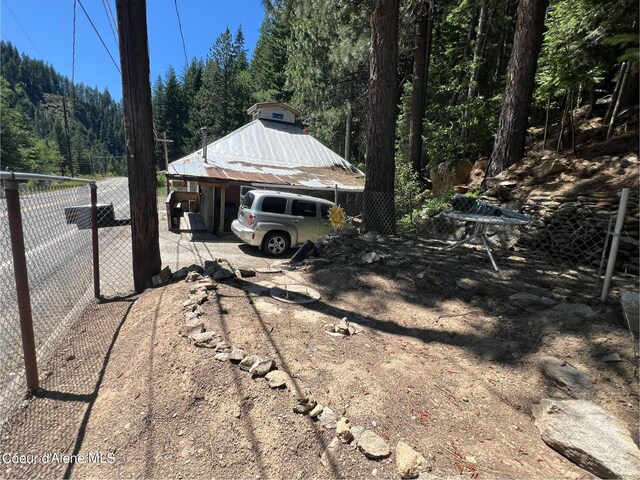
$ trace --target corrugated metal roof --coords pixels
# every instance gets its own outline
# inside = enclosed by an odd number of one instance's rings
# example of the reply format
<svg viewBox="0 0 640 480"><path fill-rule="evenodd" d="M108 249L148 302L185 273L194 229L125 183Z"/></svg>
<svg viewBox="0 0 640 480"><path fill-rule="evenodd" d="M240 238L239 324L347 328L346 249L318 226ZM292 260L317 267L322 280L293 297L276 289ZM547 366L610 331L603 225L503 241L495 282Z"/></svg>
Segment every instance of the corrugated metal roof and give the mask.
<svg viewBox="0 0 640 480"><path fill-rule="evenodd" d="M364 174L358 169L295 125L264 120L255 120L207 146L207 161L203 162L202 149L169 164L168 174L172 175L248 182L253 183L268 183L286 185L301 185L320 188L333 188L336 183L343 189L361 189L364 183Z"/></svg>

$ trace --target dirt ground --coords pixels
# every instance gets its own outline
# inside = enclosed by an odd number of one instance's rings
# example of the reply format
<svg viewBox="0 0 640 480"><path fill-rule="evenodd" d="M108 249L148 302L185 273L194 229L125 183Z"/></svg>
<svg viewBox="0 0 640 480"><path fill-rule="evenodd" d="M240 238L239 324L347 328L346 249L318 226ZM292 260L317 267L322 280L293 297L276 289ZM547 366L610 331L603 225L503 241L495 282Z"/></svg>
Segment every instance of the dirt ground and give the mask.
<svg viewBox="0 0 640 480"><path fill-rule="evenodd" d="M567 395L547 382L536 366L541 357L552 354L589 374L595 387L592 400L624 421L638 444L638 391L637 362L629 332L618 324L619 306L597 306L598 319L588 322L544 322L544 312L515 307L506 300L512 292L529 291L559 299L564 291L557 286L561 279L535 278L523 271L488 272L482 251L443 257L432 255L417 242L399 241L385 247L399 256L414 254L422 259L401 270L392 263L371 266L349 261L342 250L294 270L220 282L202 306L206 329L220 333L231 345L274 358L278 367L312 390L318 402L349 418L351 424L366 427L387 440L393 454L382 461L369 460L353 446L341 445L334 461L325 467L319 457L336 433L308 416L294 413L288 391L270 389L265 378L255 378L232 363L215 361L213 349L198 348L177 333L185 321L183 304L193 284L182 281L148 291L136 299L99 305L87 313L76 331L78 338L64 346L52 368L52 379L75 372L81 380L83 365L99 364L100 354L78 351L82 338L90 340L103 308L119 308L121 323L110 323L113 339L93 389L83 399L51 393L26 404L2 437L7 451L37 453L46 449L85 456L85 463L50 465L6 465L0 476L42 478L69 476L76 478L201 478L399 478L395 463L395 445L402 439L427 458L432 475L486 478L588 478L592 476L546 446L534 425L530 407L545 397ZM268 295L268 286L309 285L322 295L319 301L303 305L280 302ZM350 337L330 336L324 327L345 317L361 326L364 330ZM420 268L427 268L434 283L409 280ZM600 358L616 351L623 359L618 363L602 363ZM102 464L96 461L95 452L103 454Z"/></svg>

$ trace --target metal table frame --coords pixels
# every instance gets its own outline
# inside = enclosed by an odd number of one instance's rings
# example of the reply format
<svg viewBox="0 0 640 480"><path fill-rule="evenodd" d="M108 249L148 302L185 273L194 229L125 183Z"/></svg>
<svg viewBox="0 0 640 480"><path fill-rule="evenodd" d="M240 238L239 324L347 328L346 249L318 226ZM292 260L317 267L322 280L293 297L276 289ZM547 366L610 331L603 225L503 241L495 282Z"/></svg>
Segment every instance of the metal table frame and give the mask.
<svg viewBox="0 0 640 480"><path fill-rule="evenodd" d="M531 217L500 207L494 207L502 212L500 216L478 214L455 211L449 211L443 212L443 216L456 220L464 222L471 222L475 223L474 231L469 235L462 239L446 247L447 250L451 250L463 244L470 242L478 237L484 246L495 271L500 271L494 259L490 245L492 241L486 236L486 231L489 225L501 225L505 226L520 225L525 225L531 221Z"/></svg>

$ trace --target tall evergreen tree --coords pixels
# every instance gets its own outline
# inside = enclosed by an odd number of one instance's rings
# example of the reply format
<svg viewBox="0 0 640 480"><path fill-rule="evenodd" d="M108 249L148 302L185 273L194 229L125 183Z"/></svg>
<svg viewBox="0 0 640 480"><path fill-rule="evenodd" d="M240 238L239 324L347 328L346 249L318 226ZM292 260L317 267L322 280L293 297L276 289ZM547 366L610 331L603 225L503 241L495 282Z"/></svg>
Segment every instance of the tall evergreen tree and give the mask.
<svg viewBox="0 0 640 480"><path fill-rule="evenodd" d="M365 192L365 207L364 216L366 229L389 234L395 233L394 178L395 169L394 152L397 94L397 63L398 41L399 0L376 0L371 18L372 31L371 37L369 115L369 123L367 149L367 162Z"/></svg>
<svg viewBox="0 0 640 480"><path fill-rule="evenodd" d="M494 145L486 175L490 177L496 175L522 158L524 152L526 131L529 108L532 100L537 63L542 43L545 16L548 0L520 0L513 50L508 68L505 96Z"/></svg>
<svg viewBox="0 0 640 480"><path fill-rule="evenodd" d="M248 63L244 46L244 38L240 28L236 33L234 41L228 27L216 40L206 61L202 78L202 86L198 94L199 116L203 126L207 126L209 138L214 139L222 137L241 126L246 120L245 112L250 103L250 92L247 86L248 82Z"/></svg>

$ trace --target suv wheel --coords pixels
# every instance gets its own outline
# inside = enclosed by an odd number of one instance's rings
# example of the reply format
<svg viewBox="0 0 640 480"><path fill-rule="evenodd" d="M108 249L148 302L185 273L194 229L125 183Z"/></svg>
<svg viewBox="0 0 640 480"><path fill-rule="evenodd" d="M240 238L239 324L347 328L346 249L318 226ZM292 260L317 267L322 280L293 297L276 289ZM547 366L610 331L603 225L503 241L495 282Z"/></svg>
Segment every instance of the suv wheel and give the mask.
<svg viewBox="0 0 640 480"><path fill-rule="evenodd" d="M284 253L289 249L290 245L290 240L287 234L278 232L274 232L266 235L264 240L262 249L265 253L269 255L276 256L280 255Z"/></svg>

